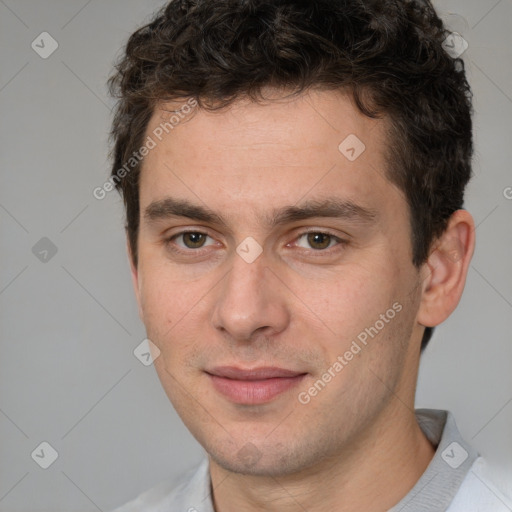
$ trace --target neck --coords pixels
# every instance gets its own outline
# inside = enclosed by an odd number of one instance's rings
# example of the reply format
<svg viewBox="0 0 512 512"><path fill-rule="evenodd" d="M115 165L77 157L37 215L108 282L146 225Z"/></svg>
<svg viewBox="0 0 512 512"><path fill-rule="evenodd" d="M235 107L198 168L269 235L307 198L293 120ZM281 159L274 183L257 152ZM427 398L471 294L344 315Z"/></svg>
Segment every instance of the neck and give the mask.
<svg viewBox="0 0 512 512"><path fill-rule="evenodd" d="M398 400L393 400L390 405L373 424L346 448L319 462L313 467L305 468L299 473L277 477L270 477L235 474L222 468L210 458L210 470L216 512L284 512L302 510L313 512L332 510L343 512L381 512L394 506L409 492L426 469L434 454L434 449L419 427L413 412Z"/></svg>

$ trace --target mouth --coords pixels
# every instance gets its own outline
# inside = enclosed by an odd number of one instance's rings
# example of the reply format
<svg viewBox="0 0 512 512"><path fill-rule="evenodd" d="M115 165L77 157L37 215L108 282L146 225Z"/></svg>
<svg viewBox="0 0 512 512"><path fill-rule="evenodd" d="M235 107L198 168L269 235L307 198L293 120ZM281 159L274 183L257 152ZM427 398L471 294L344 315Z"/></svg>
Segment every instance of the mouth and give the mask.
<svg viewBox="0 0 512 512"><path fill-rule="evenodd" d="M206 371L206 373L210 379L215 390L234 403L252 405L263 404L271 401L283 393L297 386L303 379L307 373L274 367L263 367L251 369L243 369L231 366L222 366Z"/></svg>

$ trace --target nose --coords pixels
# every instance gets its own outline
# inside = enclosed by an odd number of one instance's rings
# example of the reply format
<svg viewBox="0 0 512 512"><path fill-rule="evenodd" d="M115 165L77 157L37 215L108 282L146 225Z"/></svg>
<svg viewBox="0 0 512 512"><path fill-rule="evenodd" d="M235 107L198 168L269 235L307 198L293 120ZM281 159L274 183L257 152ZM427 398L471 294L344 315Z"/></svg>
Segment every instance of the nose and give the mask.
<svg viewBox="0 0 512 512"><path fill-rule="evenodd" d="M237 341L249 341L257 336L271 336L282 332L289 323L290 316L286 301L285 291L282 285L268 266L264 253L251 263L247 263L238 254L234 254L232 267L217 290L217 300L213 311L212 322L215 328Z"/></svg>

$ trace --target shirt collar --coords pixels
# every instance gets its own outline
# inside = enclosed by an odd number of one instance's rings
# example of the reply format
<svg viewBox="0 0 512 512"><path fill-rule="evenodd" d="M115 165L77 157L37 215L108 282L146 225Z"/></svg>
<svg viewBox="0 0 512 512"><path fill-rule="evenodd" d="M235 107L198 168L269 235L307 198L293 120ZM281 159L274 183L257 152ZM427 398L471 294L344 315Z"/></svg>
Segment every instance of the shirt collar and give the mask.
<svg viewBox="0 0 512 512"><path fill-rule="evenodd" d="M458 430L453 416L450 412L430 409L418 409L415 414L420 427L428 439L436 448L435 455L425 471L411 491L394 507L389 512L435 512L446 510L454 498L464 479L477 458L478 454L474 448L463 440Z"/></svg>

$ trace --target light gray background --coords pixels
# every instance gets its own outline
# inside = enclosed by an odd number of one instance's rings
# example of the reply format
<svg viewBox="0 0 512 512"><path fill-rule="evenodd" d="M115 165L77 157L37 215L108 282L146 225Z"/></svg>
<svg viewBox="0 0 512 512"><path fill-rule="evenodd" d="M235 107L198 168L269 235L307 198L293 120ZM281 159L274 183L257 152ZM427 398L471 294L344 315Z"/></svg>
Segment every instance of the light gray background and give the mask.
<svg viewBox="0 0 512 512"><path fill-rule="evenodd" d="M1 67L0 72L1 187L0 192L0 322L1 343L0 374L0 511L108 511L161 480L178 475L198 461L203 453L179 420L160 387L153 367L145 367L133 356L133 349L145 338L132 293L124 247L123 212L116 192L99 202L91 192L105 181L108 171L107 140L112 102L107 96L105 83L115 57L128 36L163 2L154 0L67 0L0 0ZM477 221L477 247L463 300L455 314L438 330L422 361L417 406L452 409L463 434L492 463L498 476L512 481L512 225L512 202L503 192L512 185L511 117L512 113L512 0L456 0L436 2L447 21L470 43L465 57L475 97L476 157L466 205ZM48 442L58 451L58 459L46 470L39 468L30 455L43 440ZM42 31L48 31L60 46L48 59L42 59L30 46ZM31 249L42 237L50 238L59 251L45 262L38 260Z"/></svg>

